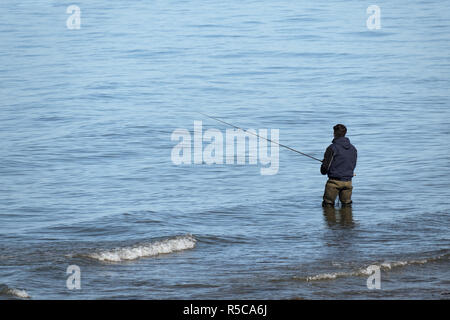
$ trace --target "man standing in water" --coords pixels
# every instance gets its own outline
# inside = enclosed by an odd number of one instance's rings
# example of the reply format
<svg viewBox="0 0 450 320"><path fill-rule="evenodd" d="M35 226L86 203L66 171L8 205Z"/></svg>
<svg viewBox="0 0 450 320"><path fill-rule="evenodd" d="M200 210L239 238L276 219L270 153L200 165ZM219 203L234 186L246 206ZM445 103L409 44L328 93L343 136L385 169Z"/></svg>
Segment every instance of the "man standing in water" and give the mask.
<svg viewBox="0 0 450 320"><path fill-rule="evenodd" d="M322 205L324 207L334 207L335 200L338 195L343 207L345 206L350 207L352 203L351 197L352 193L352 179L354 175L354 170L356 166L357 156L357 149L351 144L349 139L345 137L347 130L343 124L338 124L333 127L334 131L334 138L331 145L326 149L320 171L323 175L328 174L328 178L325 188Z"/></svg>

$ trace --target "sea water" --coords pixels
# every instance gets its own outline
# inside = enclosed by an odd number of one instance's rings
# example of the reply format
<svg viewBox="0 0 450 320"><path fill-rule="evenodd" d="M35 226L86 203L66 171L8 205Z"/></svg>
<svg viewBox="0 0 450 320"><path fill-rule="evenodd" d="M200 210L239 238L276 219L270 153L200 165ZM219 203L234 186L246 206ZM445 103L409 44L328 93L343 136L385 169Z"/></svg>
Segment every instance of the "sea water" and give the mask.
<svg viewBox="0 0 450 320"><path fill-rule="evenodd" d="M371 28L369 4L361 1L79 1L75 2L78 10L67 10L72 3L57 1L1 1L0 11L0 297L30 299L402 299L448 299L450 292L450 235L449 231L450 119L450 1L377 1L380 28ZM227 126L197 113L206 113L246 129L279 130L279 142L321 159L332 138L332 127L339 122L347 125L349 138L358 150L352 209L322 210L321 203L326 178L320 174L320 163L280 147L277 174L261 175L261 164L174 164L170 156L177 142L170 139L175 129L185 129L193 134L194 121L203 121L204 130L215 129L225 134ZM378 266L380 290L369 286L367 280ZM69 286L69 277L77 277L79 286Z"/></svg>

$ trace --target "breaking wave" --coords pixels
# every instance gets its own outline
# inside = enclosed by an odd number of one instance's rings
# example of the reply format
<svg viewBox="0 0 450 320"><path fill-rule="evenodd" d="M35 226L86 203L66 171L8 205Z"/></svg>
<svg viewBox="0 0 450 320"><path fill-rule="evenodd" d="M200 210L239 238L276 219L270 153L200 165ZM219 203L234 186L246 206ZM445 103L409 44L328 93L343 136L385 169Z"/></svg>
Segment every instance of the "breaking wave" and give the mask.
<svg viewBox="0 0 450 320"><path fill-rule="evenodd" d="M24 290L23 289L11 288L6 285L0 285L0 295L4 295L14 297L25 299L28 299L32 297Z"/></svg>
<svg viewBox="0 0 450 320"><path fill-rule="evenodd" d="M410 265L419 265L439 260L448 257L448 254L445 254L432 258L416 260L400 261L377 263L353 271L345 272L340 272L324 273L311 276L304 277L300 277L294 276L294 279L306 281L310 282L311 281L332 280L343 277L360 276L368 276L373 274L373 270L369 267L374 266L381 268L379 270L390 270L394 268L407 266Z"/></svg>
<svg viewBox="0 0 450 320"><path fill-rule="evenodd" d="M110 250L106 250L83 255L82 256L88 257L96 260L110 262L118 262L139 259L137 258L155 256L161 254L166 254L170 253L194 248L196 244L196 239L191 235L185 235L158 241L129 247L115 248Z"/></svg>

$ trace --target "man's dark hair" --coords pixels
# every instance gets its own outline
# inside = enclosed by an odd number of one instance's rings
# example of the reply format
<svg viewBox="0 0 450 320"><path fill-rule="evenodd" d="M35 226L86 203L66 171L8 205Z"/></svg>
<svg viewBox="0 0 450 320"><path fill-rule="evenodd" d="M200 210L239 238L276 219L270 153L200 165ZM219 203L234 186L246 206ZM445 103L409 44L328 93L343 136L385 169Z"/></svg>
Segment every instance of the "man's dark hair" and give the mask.
<svg viewBox="0 0 450 320"><path fill-rule="evenodd" d="M347 132L347 128L342 124L338 124L333 127L335 138L344 137Z"/></svg>

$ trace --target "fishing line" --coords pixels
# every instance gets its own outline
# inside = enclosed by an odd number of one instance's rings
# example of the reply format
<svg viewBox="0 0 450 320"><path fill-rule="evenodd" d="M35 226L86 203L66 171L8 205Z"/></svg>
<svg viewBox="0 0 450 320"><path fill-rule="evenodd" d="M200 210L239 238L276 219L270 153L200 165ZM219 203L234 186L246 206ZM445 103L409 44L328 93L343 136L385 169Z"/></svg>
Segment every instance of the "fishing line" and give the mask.
<svg viewBox="0 0 450 320"><path fill-rule="evenodd" d="M323 161L310 155L297 150L285 145L260 136L259 135L243 129L239 127L227 122L222 120L208 115L200 112L196 112L203 115L204 116L222 123L237 129L241 130L258 137L266 140L272 143L274 143L282 147L290 150L297 153L317 161L321 162Z"/></svg>

